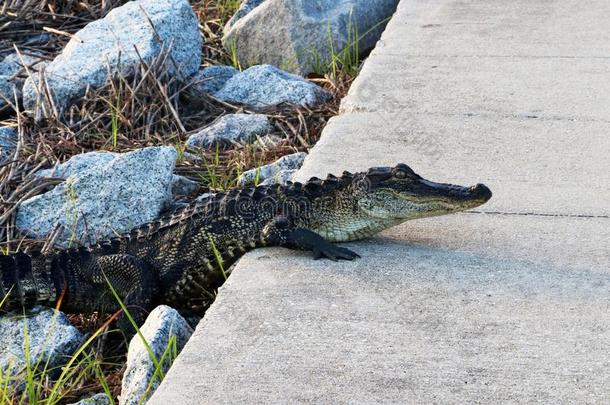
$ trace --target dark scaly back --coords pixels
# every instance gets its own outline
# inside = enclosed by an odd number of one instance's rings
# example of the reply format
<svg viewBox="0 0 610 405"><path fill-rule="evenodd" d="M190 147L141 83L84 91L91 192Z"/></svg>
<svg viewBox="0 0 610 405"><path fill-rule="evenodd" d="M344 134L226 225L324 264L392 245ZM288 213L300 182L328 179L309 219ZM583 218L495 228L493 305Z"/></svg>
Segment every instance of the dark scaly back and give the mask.
<svg viewBox="0 0 610 405"><path fill-rule="evenodd" d="M128 233L99 242L90 247L80 247L56 250L43 254L39 252L25 253L21 252L7 256L0 256L0 302L6 296L2 309L9 309L37 304L52 305L64 293L64 308L76 308L81 305L83 310L90 307L91 295L96 293L93 286L86 288L86 268L94 258L104 255L129 254L154 261L160 253L165 260L153 264L159 265L155 270L161 271L165 267L170 267L176 261L169 251L163 249L164 236L175 239L183 239L195 222L199 224L205 223L221 210L227 215L234 215L236 203L242 197L258 199L277 191L277 187L259 187L236 190L228 193L213 194L203 200L178 209L155 221L137 228ZM215 264L213 252L204 252L203 262L208 264L208 271L213 273ZM183 286L187 280L181 280ZM211 289L217 285L207 286Z"/></svg>

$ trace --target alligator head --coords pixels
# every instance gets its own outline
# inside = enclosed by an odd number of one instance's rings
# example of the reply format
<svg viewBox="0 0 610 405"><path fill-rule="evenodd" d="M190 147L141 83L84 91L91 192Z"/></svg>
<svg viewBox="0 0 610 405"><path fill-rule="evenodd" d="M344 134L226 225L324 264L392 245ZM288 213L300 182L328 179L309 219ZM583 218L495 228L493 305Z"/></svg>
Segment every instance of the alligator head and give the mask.
<svg viewBox="0 0 610 405"><path fill-rule="evenodd" d="M360 180L360 184L356 193L359 208L371 217L398 223L412 219L442 215L469 209L482 205L490 199L492 194L489 188L482 184L466 187L429 181L416 174L410 167L404 164L400 164L395 167L378 167L369 169Z"/></svg>

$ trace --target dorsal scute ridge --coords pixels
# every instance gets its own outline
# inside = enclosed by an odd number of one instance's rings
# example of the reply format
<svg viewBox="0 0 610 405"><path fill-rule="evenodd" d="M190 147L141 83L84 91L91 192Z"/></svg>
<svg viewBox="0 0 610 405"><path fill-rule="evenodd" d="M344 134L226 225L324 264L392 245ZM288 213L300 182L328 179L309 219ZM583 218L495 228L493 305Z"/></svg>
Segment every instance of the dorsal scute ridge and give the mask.
<svg viewBox="0 0 610 405"><path fill-rule="evenodd" d="M148 238L156 233L184 222L192 218L197 215L208 212L208 206L216 202L220 198L224 197L226 193L215 193L200 201L196 201L172 211L158 219L135 228L130 231L120 235L113 236L95 243L88 248L90 251L97 250L110 252L116 250L119 246L127 241L132 241L144 238Z"/></svg>

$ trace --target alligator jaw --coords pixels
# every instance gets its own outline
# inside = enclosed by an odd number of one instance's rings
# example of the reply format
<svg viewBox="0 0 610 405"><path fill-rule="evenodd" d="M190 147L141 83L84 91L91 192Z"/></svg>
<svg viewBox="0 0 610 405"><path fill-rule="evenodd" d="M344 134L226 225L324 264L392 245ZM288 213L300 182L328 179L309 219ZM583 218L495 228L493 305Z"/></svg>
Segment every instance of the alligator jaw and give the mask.
<svg viewBox="0 0 610 405"><path fill-rule="evenodd" d="M471 187L466 187L449 184L439 183L435 183L427 180L421 179L417 185L410 190L395 193L396 198L402 201L403 209L394 217L406 220L443 215L475 208L485 203L491 198L492 194L488 187L482 184L478 184Z"/></svg>

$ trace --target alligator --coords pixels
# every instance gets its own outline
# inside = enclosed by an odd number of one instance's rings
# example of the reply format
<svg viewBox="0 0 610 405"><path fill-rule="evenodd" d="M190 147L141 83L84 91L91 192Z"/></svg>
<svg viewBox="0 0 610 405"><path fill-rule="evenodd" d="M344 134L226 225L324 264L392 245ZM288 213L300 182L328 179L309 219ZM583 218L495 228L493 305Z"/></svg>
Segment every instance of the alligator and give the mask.
<svg viewBox="0 0 610 405"><path fill-rule="evenodd" d="M129 233L94 245L40 252L22 252L0 257L0 300L4 297L4 309L30 307L36 304L55 306L59 301L64 312L83 313L97 311L110 313L121 309L115 294L121 298L139 325L144 321L147 311L159 304L166 304L178 308L203 311L213 300L216 289L225 281L228 267L247 251L258 247L275 246L311 251L315 259L350 260L360 257L353 250L333 244L365 238L408 220L447 214L476 207L488 201L493 194L483 183L468 187L432 182L421 177L404 163L393 167L374 167L365 172L355 173L344 172L340 178L330 175L324 180L312 177L308 182L245 188L214 194ZM119 327L129 329L128 321L122 316Z"/></svg>

